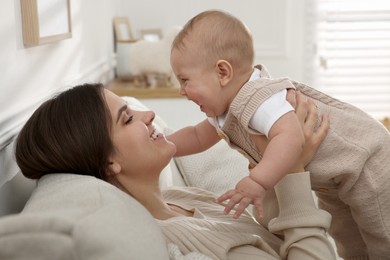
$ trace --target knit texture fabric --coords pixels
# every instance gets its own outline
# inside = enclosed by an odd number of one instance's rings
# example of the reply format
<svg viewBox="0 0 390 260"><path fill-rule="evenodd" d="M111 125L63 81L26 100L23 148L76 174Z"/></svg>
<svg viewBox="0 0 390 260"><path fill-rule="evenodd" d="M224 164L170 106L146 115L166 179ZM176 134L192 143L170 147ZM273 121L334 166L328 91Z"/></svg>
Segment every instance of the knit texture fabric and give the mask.
<svg viewBox="0 0 390 260"><path fill-rule="evenodd" d="M164 197L167 202L194 212L194 217L174 217L167 220L157 220L168 242L178 246L182 254L186 255L192 252L198 252L215 259L233 259L228 255L233 249L235 258L239 256L250 255L257 256L261 259L310 259L336 259L332 246L326 236L326 230L330 224L330 215L324 211L316 208L310 189L310 182L308 172L286 176L275 188L277 196L272 195L267 197L266 203L276 207L279 201L280 219L276 215L271 218L270 229L280 236L277 236L255 221L251 214L247 211L238 219L233 219L233 212L227 215L223 214L224 206L215 203L216 194L197 188L175 188L164 191ZM296 203L289 203L290 199Z"/></svg>
<svg viewBox="0 0 390 260"><path fill-rule="evenodd" d="M294 88L314 100L319 114L328 114L330 118L330 128L327 136L318 150L312 161L307 167L311 174L312 187L319 199L319 206L331 213L333 218L331 227L329 232L336 241L339 255L346 259L362 258L381 259L386 259L390 254L390 135L383 125L363 111L349 104L342 102L306 85L286 78L278 79L271 79L268 73L262 65L257 65L261 72L261 80L252 81L244 85L231 104L225 123L218 131L222 131L226 136L226 140L230 146L240 151L253 163L257 163L262 157L261 153L252 141L249 134L253 132L248 127L248 123L256 109L265 99L280 89L289 88Z"/></svg>

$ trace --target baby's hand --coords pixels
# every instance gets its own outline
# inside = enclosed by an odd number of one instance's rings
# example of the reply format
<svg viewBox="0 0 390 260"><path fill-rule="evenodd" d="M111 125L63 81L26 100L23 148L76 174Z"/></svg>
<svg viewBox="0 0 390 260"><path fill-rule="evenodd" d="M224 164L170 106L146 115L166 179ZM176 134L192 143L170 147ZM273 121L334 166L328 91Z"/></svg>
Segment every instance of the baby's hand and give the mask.
<svg viewBox="0 0 390 260"><path fill-rule="evenodd" d="M240 180L236 186L236 188L228 191L219 197L216 202L221 203L226 200L230 199L225 208L224 214L229 214L232 209L238 204L238 206L234 215L233 218L237 219L248 206L250 204L254 205L258 213L258 217L261 218L263 217L263 201L266 191L261 185L257 183L248 176Z"/></svg>

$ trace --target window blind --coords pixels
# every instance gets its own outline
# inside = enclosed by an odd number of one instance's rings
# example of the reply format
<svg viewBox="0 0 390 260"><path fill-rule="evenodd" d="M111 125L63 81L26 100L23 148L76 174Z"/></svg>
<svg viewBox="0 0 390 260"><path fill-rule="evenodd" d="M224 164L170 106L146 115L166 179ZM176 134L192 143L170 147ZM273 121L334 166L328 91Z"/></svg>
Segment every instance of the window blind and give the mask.
<svg viewBox="0 0 390 260"><path fill-rule="evenodd" d="M307 0L307 18L308 32L307 36L309 47L308 51L309 61L307 65L308 81L321 91L343 101L353 104L378 119L390 115L390 0Z"/></svg>

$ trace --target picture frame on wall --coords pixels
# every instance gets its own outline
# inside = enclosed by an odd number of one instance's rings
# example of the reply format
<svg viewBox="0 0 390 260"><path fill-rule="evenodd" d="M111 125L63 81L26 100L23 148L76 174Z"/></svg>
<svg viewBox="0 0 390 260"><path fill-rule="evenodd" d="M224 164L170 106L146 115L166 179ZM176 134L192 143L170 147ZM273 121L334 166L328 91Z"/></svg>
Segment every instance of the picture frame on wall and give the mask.
<svg viewBox="0 0 390 260"><path fill-rule="evenodd" d="M29 47L41 45L55 42L70 38L72 37L71 15L70 4L70 0L20 0L21 6L22 30L24 47Z"/></svg>

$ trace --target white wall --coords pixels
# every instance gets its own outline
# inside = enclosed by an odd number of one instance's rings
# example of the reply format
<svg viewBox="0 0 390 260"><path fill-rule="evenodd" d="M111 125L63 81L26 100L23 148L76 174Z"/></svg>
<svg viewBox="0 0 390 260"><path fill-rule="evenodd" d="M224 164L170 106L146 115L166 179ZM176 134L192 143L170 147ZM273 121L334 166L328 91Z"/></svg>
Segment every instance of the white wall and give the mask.
<svg viewBox="0 0 390 260"><path fill-rule="evenodd" d="M112 17L117 16L121 9L121 0L71 0L72 38L50 44L28 48L23 48L20 8L20 0L2 0L0 4L0 37L1 41L0 58L3 65L0 74L0 143L9 136L10 132L31 114L34 107L46 97L57 91L78 83L89 81L105 81L112 77L113 55L113 37L111 21Z"/></svg>
<svg viewBox="0 0 390 260"><path fill-rule="evenodd" d="M147 28L161 28L165 33L171 26L178 25L183 25L193 16L202 11L209 9L220 9L228 11L245 22L253 34L256 53L256 62L265 64L269 69L272 75L276 77L283 76L288 76L297 80L304 80L304 75L303 58L305 46L304 30L305 4L305 0L246 0L245 2L233 0L216 0L212 1L206 0L167 0L163 1L149 0L140 1L134 0L128 0L123 3L123 11L129 18L134 34L139 37L139 30Z"/></svg>

